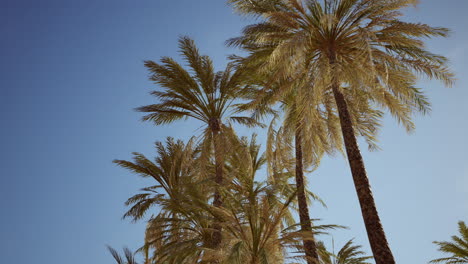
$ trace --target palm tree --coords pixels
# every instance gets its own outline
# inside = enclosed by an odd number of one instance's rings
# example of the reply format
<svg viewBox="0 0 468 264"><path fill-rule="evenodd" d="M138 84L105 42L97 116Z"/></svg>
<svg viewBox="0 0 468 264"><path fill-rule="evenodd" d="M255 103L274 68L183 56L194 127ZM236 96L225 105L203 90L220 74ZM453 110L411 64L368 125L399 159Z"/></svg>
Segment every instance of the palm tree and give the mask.
<svg viewBox="0 0 468 264"><path fill-rule="evenodd" d="M294 172L296 187L296 197L300 222L302 231L309 233L308 239L303 240L304 251L306 256L307 263L312 264L318 261L317 247L312 230L312 223L309 212L307 197L306 185L304 177L304 170L312 165L318 165L324 152L332 152L331 141L338 142L335 138L336 134L330 133L330 136L324 136L323 130L325 130L329 127L337 124L333 118L333 114L322 114L319 109L312 107L304 109L310 111L299 111L297 105L301 105L297 100L304 100L305 96L295 96L292 94L282 101L281 107L285 113L282 130L285 134L277 134L276 139L286 141L284 145L288 144L294 136L294 147L295 155L292 155L290 148L286 153L281 156L286 159L292 156L295 158L294 167L289 169ZM268 105L256 105L253 117L260 113L271 112L261 108L268 108ZM250 91L251 97L258 95L258 90L254 91ZM307 126L307 124L317 124L314 126ZM304 145L308 146L307 147L304 154ZM270 129L270 133L276 132ZM276 151L282 151L279 147ZM249 108L247 104L244 108ZM267 148L271 149L271 145Z"/></svg>
<svg viewBox="0 0 468 264"><path fill-rule="evenodd" d="M324 264L371 264L367 261L373 258L370 256L365 256L365 252L361 251L362 246L358 245L353 245L353 240L349 240L339 251L336 255L327 251L322 241L318 244L321 252L321 263Z"/></svg>
<svg viewBox="0 0 468 264"><path fill-rule="evenodd" d="M315 104L316 99L310 91L311 84L300 79L276 83L272 86L293 86L298 87L282 97L280 109L284 112L282 130L285 134L277 139L289 141L294 137L295 165L295 179L297 192L298 211L301 224L301 229L305 232L310 232L312 228L305 186L304 172L309 166L317 167L324 153L332 154L336 150L342 151L342 141L339 129L339 120L335 110L330 104L323 108ZM242 105L242 109L254 110L252 117L259 119L268 114L276 115L276 111L271 108L274 103L273 97L275 88L270 88L267 82L268 76L259 76L252 67L246 67L243 62L245 58L235 56L235 61L239 68L246 72L244 78L247 85L242 95L251 102ZM370 146L375 144L375 135L379 126L376 117L380 116L380 113L367 108L366 115L356 114L353 108L353 116L360 120L358 130L366 139ZM303 241L307 260L311 264L318 261L317 247L314 239ZM257 100L260 93L264 94L260 104ZM331 103L332 98L326 100ZM288 152L287 157L292 154Z"/></svg>
<svg viewBox="0 0 468 264"><path fill-rule="evenodd" d="M295 154L294 171L298 211L302 231L310 233L308 239L303 240L304 251L306 258L308 264L317 263L318 259L317 247L312 230L312 223L309 212L306 185L304 177L304 170L312 165L317 166L322 156L325 151L330 151L330 146L329 138L321 136L323 131L318 131L331 124L330 120L323 118L321 114L316 112L317 108L307 108L313 111L307 111L308 116L300 114L303 112L297 111L297 104L295 98L290 98L294 100L292 104L283 103L283 107L287 113L284 122L283 131L288 135L294 135L294 150ZM304 124L313 124L323 123L324 125L309 127ZM278 138L280 140L291 140L289 136ZM291 123L293 126L287 126L287 123ZM305 153L304 152L304 146L307 146ZM316 122L304 122L313 120Z"/></svg>
<svg viewBox="0 0 468 264"><path fill-rule="evenodd" d="M238 112L232 105L241 86L241 78L229 64L224 71L215 72L212 61L208 56L201 56L192 39L183 36L179 41L181 55L190 68L189 72L172 58L163 57L160 64L152 61L146 61L145 65L151 73L150 80L163 87L164 91L154 91L150 93L158 99L159 103L136 108L141 112L150 113L143 117L143 121L152 121L157 125L166 124L184 118L193 118L205 123L204 138L205 146L212 145L214 150L215 168L214 182L219 186L224 185L223 173L225 145L227 141L225 133L230 129L225 125L226 119L249 126L258 124L253 118L234 116ZM214 223L215 230L212 242L214 246L220 244L222 238L219 225ZM217 189L214 194L213 205L217 207L222 207L222 199L220 193ZM208 152L211 147L205 147L204 153Z"/></svg>
<svg viewBox="0 0 468 264"><path fill-rule="evenodd" d="M119 160L113 160L116 164L133 172L144 178L153 178L158 185L142 188L142 192L131 197L124 203L131 208L124 214L124 218L130 218L135 222L145 217L150 209L156 206L159 208L159 213L150 217L146 230L145 246L139 250L143 250L148 259L150 248L155 251L152 259L164 264L168 259L177 263L183 263L187 260L192 261L199 259L201 255L210 250L213 218L193 207L197 205L208 204L209 198L208 192L213 188L212 184L207 184L203 172L204 168L201 164L199 146L195 145L195 137L186 143L169 137L164 144L160 142L156 142L155 146L158 156L152 161L139 153L133 153L133 161ZM187 243L174 245L177 241L191 241ZM173 253L183 248L177 255Z"/></svg>
<svg viewBox="0 0 468 264"><path fill-rule="evenodd" d="M230 0L229 2L242 13L263 17L263 21L245 28L243 36L229 40L228 44L240 46L250 53L249 58L251 64L260 66L261 72L270 71L275 79L305 79L314 80L314 89L317 96L332 93L337 108L346 151L369 240L377 264L386 264L395 262L380 220L356 137L356 125L350 112L351 107L359 108L360 103L386 109L410 132L414 127L410 116L415 112L426 112L430 109L429 104L419 88L414 88L418 74L442 80L449 86L453 81L453 75L446 66L447 58L428 52L425 48L422 39L434 36L447 36L448 29L432 27L424 24L403 22L398 18L401 14L400 10L416 3L416 0L391 0L385 1L363 0L326 0L322 1L310 0L248 0ZM276 90L276 97L281 98L291 87ZM360 100L348 100L351 95Z"/></svg>
<svg viewBox="0 0 468 264"><path fill-rule="evenodd" d="M452 236L452 242L440 242L438 241L432 242L440 247L438 250L444 253L450 254L450 257L435 259L429 262L432 263L446 263L450 264L463 263L468 263L468 228L463 220L458 222L460 236Z"/></svg>

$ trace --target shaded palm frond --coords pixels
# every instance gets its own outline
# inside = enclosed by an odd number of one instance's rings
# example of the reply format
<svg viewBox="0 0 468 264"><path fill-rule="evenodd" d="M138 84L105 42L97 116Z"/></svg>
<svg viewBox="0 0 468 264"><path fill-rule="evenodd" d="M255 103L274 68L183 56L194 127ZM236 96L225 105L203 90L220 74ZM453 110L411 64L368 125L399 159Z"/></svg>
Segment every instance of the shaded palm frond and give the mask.
<svg viewBox="0 0 468 264"><path fill-rule="evenodd" d="M113 248L109 246L107 246L108 251L110 252L117 264L138 264L136 260L135 259L134 253L128 248L124 248L124 258Z"/></svg>

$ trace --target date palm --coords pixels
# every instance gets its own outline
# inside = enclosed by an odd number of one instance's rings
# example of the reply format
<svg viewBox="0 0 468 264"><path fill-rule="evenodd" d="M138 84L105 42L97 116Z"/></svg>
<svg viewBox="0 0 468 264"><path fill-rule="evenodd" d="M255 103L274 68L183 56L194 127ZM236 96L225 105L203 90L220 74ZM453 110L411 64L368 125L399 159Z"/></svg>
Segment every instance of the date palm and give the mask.
<svg viewBox="0 0 468 264"><path fill-rule="evenodd" d="M183 36L179 41L180 54L191 70L187 70L172 58L163 57L160 63L146 60L145 65L151 73L150 79L162 87L163 91L155 91L151 93L160 101L156 104L136 108L141 112L150 113L143 117L143 121L151 121L158 125L170 123L185 118L192 118L203 122L205 126L204 135L205 146L211 145L214 151L215 169L214 182L219 186L223 185L223 170L225 146L223 146L227 141L225 133L228 129L225 122L233 121L249 126L258 125L255 120L247 117L235 116L238 111L232 106L241 85L241 78L229 64L224 71L215 72L212 61L208 56L201 55L192 40ZM218 245L221 240L220 227L215 223L216 230L213 234L213 245ZM219 191L214 191L213 206L222 207L222 198ZM204 154L211 148L205 147Z"/></svg>
<svg viewBox="0 0 468 264"><path fill-rule="evenodd" d="M245 64L245 59L249 63L249 59L236 56L232 58L241 70L245 72L244 77L247 87L242 95L249 101L242 105L242 109L253 110L253 117L259 119L269 114L276 115L275 106L275 90L278 90L278 86L292 87L289 92L281 97L280 111L284 113L282 117L283 123L281 140L285 140L287 145L293 138L295 155L290 151L285 156L295 156L295 168L291 168L295 174L299 217L303 231L310 232L312 228L306 196L304 173L307 168L318 166L324 153L332 154L336 150L342 151L342 142L338 118L331 94L325 94L323 99L326 103L321 105L317 104L317 99L313 92L313 81L302 78L272 83L268 83L268 74L261 74L255 71L255 66ZM364 136L370 147L375 148L375 136L380 125L378 119L381 113L370 108L368 104L360 103L360 109L351 109L353 118L357 120L359 133ZM306 256L309 264L313 263L318 261L318 254L314 239L305 241L304 242Z"/></svg>
<svg viewBox="0 0 468 264"><path fill-rule="evenodd" d="M430 263L446 263L450 264L463 263L468 263L468 228L464 221L458 221L458 229L460 236L455 235L451 237L452 241L450 242L445 241L441 242L437 241L433 242L435 244L439 246L439 251L452 255L449 257L441 258L432 260Z"/></svg>
<svg viewBox="0 0 468 264"><path fill-rule="evenodd" d="M192 139L186 143L168 137L165 143L157 142L155 146L158 155L153 161L138 153L133 153L133 161L115 160L114 163L135 173L142 177L155 179L157 185L143 188L142 192L131 197L124 203L131 208L125 213L124 218L130 218L134 221L142 220L152 207L159 207L159 213L151 216L147 224L145 245L142 249L148 258L149 250L154 250L155 254L152 258L163 263L168 260L183 264L185 260L193 261L199 259L201 254L211 252L212 242L211 238L213 218L194 208L194 206L208 204L209 198L208 191L213 189L213 185L206 182L203 171L206 167L201 165L199 147L194 143L196 139ZM173 245L179 241L191 241L187 243ZM174 254L175 250L180 250L181 248L185 249L178 254Z"/></svg>
<svg viewBox="0 0 468 264"><path fill-rule="evenodd" d="M446 58L429 52L425 49L423 39L435 36L447 36L448 29L432 27L425 24L405 22L399 19L401 9L415 4L416 0L326 0L322 1L310 0L230 0L229 2L242 13L255 15L263 18L262 22L247 27L241 37L232 39L227 43L243 47L249 53L250 63L259 65L260 71L271 71L275 79L308 78L315 80L314 87L316 96L332 93L337 108L346 151L369 240L377 264L386 264L395 262L380 220L356 137L357 133L350 110L361 102L368 103L377 108L387 109L409 132L415 127L410 118L414 112L427 112L431 107L419 88L414 88L419 74L442 80L448 85L452 84L454 77L446 65ZM349 100L345 94L355 95L358 99L364 96L365 100ZM286 93L285 89L277 89L277 98ZM266 62L258 64L258 60Z"/></svg>

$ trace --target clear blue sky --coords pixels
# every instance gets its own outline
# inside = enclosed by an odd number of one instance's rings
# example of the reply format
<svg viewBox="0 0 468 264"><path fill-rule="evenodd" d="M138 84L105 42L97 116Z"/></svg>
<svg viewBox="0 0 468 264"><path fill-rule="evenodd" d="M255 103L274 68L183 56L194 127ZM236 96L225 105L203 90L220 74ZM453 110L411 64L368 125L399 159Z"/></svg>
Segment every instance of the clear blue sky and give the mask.
<svg viewBox="0 0 468 264"><path fill-rule="evenodd" d="M220 0L215 0L65 1L61 0L23 1L3 0L0 4L0 118L1 122L0 247L2 263L47 263L51 264L114 263L105 248L106 243L117 248L126 245L134 249L142 244L144 224L134 224L120 219L125 211L123 201L148 183L111 164L113 158L128 159L131 151L138 151L153 157L153 142L169 136L186 139L195 132L199 124L192 122L180 122L163 128L139 122L140 115L132 108L153 102L148 92L155 87L148 81L143 59L157 60L161 56L176 56L178 36L186 34L194 38L202 51L212 56L220 69L225 63L225 56L236 51L223 47L224 40L237 35L248 20L238 17ZM448 239L456 230L457 220L468 220L468 165L467 161L468 109L467 71L468 51L468 0L423 0L419 7L408 12L408 19L451 28L455 33L448 39L431 40L429 44L433 51L448 56L458 77L456 86L448 90L437 82L420 81L434 105L431 116L416 117L417 130L409 136L389 117L380 136L382 151L370 153L363 151L380 214L398 263L406 264L425 263L438 255L431 241ZM321 169L309 177L310 187L327 202L329 209L325 210L315 206L311 208L312 217L324 219L324 223L343 224L352 229L333 233L337 246L353 236L369 251L356 196L347 164L342 157L324 159Z"/></svg>

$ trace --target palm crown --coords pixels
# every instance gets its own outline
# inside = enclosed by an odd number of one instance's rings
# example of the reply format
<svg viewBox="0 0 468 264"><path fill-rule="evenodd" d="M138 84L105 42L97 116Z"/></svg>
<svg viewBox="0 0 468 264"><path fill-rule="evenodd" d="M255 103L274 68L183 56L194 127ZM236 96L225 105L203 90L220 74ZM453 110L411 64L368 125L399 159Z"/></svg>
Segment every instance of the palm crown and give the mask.
<svg viewBox="0 0 468 264"><path fill-rule="evenodd" d="M143 117L143 121L152 121L157 125L169 123L184 118L190 117L201 121L207 125L210 130L215 130L219 131L222 127L222 122L227 118L235 122L247 125L257 125L254 119L246 117L233 116L240 111L232 106L237 94L242 86L242 79L232 65L228 65L224 71L215 72L212 60L207 56L201 55L195 45L193 40L183 36L179 41L179 46L182 57L189 66L190 71L185 69L173 59L168 57L163 57L160 64L152 61L146 61L145 65L151 73L150 79L164 88L164 91L155 91L151 92L160 102L156 104L144 106L137 108L138 111L150 113Z"/></svg>
<svg viewBox="0 0 468 264"><path fill-rule="evenodd" d="M338 83L343 92L351 92L354 96L366 94L374 105L386 108L409 130L414 129L410 116L415 110L425 112L430 111L430 105L420 90L415 87L416 73L443 80L449 86L453 81L453 75L446 66L447 59L424 49L424 43L421 38L435 36L446 36L449 29L433 27L423 24L403 22L397 18L401 15L399 9L415 4L415 0L397 0L381 1L359 0L325 0L322 4L314 0L275 0L271 1L257 0L250 1L230 0L231 4L241 12L249 14L255 14L264 18L262 22L246 27L243 36L228 40L228 44L241 47L251 53L246 63L255 65L263 71L274 72L273 76L278 79L300 78L314 83L314 97L322 98L331 88L332 78ZM293 86L282 86L282 89L293 89ZM284 90L278 89L277 93L286 94Z"/></svg>

